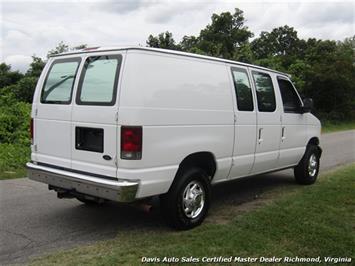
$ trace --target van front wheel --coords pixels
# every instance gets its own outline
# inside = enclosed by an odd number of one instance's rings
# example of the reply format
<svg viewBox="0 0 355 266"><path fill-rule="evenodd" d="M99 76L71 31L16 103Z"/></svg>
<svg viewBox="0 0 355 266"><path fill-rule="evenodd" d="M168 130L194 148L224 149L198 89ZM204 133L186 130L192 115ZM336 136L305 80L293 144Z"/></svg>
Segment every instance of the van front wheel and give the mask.
<svg viewBox="0 0 355 266"><path fill-rule="evenodd" d="M178 175L168 193L161 196L161 205L163 213L169 225L175 228L183 230L190 229L202 223L206 216L210 205L210 183L207 175L201 168L191 168Z"/></svg>
<svg viewBox="0 0 355 266"><path fill-rule="evenodd" d="M295 166L294 172L295 178L298 184L309 185L315 183L316 180L318 175L319 170L320 156L321 153L319 147L315 145L312 145L308 146L304 155L302 159L296 167Z"/></svg>

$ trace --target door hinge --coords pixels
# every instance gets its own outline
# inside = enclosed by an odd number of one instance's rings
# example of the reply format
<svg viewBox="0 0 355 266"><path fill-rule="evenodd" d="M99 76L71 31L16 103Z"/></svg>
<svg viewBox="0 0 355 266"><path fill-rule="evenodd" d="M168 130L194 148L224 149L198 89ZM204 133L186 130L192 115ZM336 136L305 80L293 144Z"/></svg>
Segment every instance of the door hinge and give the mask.
<svg viewBox="0 0 355 266"><path fill-rule="evenodd" d="M115 121L118 122L119 116L118 112L116 112L115 117Z"/></svg>
<svg viewBox="0 0 355 266"><path fill-rule="evenodd" d="M35 111L35 115L37 118L38 112L38 108L36 108Z"/></svg>
<svg viewBox="0 0 355 266"><path fill-rule="evenodd" d="M37 152L37 144L34 144L33 147L35 152Z"/></svg>
<svg viewBox="0 0 355 266"><path fill-rule="evenodd" d="M238 122L237 121L237 117L235 113L234 115L234 123Z"/></svg>
<svg viewBox="0 0 355 266"><path fill-rule="evenodd" d="M116 168L118 168L118 159L116 155L114 159L114 160Z"/></svg>

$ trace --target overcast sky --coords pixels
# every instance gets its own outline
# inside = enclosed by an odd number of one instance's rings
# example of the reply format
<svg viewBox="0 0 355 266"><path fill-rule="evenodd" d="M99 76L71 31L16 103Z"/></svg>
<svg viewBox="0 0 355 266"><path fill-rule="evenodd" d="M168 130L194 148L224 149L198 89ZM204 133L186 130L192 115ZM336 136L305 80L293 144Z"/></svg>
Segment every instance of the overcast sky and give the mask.
<svg viewBox="0 0 355 266"><path fill-rule="evenodd" d="M1 61L12 65L13 69L26 70L33 54L38 56L45 57L47 51L53 48L61 41L73 46L85 43L91 46L134 45L144 45L149 34L155 35L166 30L171 31L176 41L180 41L183 35L195 35L210 22L211 14L227 11L232 12L237 7L243 10L246 20L246 24L257 37L261 31L269 31L278 26L287 25L294 27L301 38L315 37L323 39L342 40L355 34L355 1L235 1L189 0L180 1L158 0L152 1L144 0L70 1L66 0L58 1L8 1L0 0L1 16L0 53Z"/></svg>

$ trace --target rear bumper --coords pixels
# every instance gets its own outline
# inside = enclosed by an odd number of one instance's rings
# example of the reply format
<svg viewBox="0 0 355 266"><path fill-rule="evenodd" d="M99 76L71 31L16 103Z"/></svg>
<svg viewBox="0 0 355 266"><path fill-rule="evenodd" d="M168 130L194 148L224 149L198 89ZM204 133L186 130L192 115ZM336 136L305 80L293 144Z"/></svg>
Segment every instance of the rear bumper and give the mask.
<svg viewBox="0 0 355 266"><path fill-rule="evenodd" d="M28 177L33 180L41 182L52 186L69 190L73 190L80 193L119 202L130 202L135 200L139 185L139 181L134 181L121 179L115 180L107 180L100 178L85 175L72 172L35 164L30 162L26 164L28 173Z"/></svg>

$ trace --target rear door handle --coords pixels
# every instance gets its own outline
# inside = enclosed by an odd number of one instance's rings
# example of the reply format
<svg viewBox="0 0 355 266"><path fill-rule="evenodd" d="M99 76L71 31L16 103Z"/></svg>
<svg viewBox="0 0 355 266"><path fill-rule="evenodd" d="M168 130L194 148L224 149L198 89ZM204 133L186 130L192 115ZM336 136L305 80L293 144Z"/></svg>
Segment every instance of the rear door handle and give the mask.
<svg viewBox="0 0 355 266"><path fill-rule="evenodd" d="M285 127L282 127L282 134L281 139L283 142L286 138L285 133Z"/></svg>
<svg viewBox="0 0 355 266"><path fill-rule="evenodd" d="M107 160L111 160L113 158L111 156L107 155L103 155L103 159Z"/></svg>
<svg viewBox="0 0 355 266"><path fill-rule="evenodd" d="M262 137L262 132L263 128L259 128L258 138L258 142L260 145L263 140Z"/></svg>

